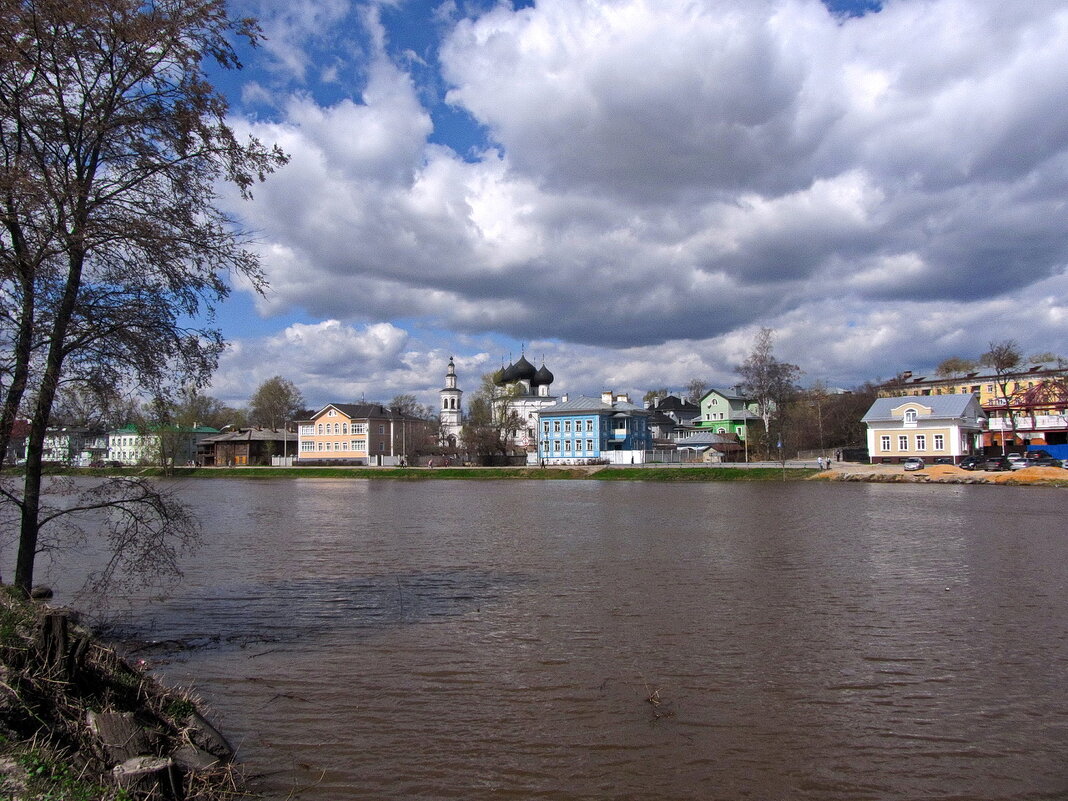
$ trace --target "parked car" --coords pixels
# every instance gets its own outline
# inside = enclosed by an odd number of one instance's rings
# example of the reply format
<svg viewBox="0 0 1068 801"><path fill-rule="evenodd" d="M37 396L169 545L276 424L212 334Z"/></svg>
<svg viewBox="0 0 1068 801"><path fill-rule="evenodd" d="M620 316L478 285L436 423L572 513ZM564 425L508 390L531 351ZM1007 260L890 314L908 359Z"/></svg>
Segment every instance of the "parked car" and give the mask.
<svg viewBox="0 0 1068 801"><path fill-rule="evenodd" d="M916 471L924 469L925 463L921 457L909 457L904 460L903 465L905 471Z"/></svg>
<svg viewBox="0 0 1068 801"><path fill-rule="evenodd" d="M953 461L952 457L938 457L934 459L934 464L939 465L952 465Z"/></svg>
<svg viewBox="0 0 1068 801"><path fill-rule="evenodd" d="M1012 464L1012 460L1005 456L990 456L982 464L983 471L1008 471L1013 469Z"/></svg>
<svg viewBox="0 0 1068 801"><path fill-rule="evenodd" d="M986 456L971 455L963 458L958 465L961 468L967 470L974 470L981 469L986 460Z"/></svg>
<svg viewBox="0 0 1068 801"><path fill-rule="evenodd" d="M1062 467L1064 466L1063 462L1057 459L1047 456L1031 456L1029 453L1026 462L1026 467L1039 466Z"/></svg>

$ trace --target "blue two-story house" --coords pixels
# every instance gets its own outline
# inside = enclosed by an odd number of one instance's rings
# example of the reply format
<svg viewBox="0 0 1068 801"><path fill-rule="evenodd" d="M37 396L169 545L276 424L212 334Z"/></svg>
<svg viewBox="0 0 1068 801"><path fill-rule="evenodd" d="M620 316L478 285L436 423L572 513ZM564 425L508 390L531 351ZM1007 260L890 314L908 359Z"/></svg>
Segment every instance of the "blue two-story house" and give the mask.
<svg viewBox="0 0 1068 801"><path fill-rule="evenodd" d="M632 403L627 395L616 395L605 391L599 399L582 396L572 399L563 398L556 403L539 410L539 438L537 455L542 464L581 464L593 461L605 461L618 464L636 464L644 462L646 452L652 449L652 435L648 423L650 411Z"/></svg>

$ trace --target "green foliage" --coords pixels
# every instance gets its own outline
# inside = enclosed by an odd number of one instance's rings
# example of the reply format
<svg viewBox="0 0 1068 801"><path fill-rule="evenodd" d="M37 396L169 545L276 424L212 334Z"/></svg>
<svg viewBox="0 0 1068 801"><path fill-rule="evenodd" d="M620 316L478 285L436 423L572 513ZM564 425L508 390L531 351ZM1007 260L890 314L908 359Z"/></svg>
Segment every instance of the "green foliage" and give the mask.
<svg viewBox="0 0 1068 801"><path fill-rule="evenodd" d="M17 759L18 764L26 772L28 797L38 801L130 801L130 795L123 789L109 788L88 780L77 774L67 765L54 759L44 751L33 749L21 754Z"/></svg>
<svg viewBox="0 0 1068 801"><path fill-rule="evenodd" d="M164 703L162 711L165 716L172 721L181 721L185 720L191 715L197 711L196 706L191 700L180 698L170 698Z"/></svg>

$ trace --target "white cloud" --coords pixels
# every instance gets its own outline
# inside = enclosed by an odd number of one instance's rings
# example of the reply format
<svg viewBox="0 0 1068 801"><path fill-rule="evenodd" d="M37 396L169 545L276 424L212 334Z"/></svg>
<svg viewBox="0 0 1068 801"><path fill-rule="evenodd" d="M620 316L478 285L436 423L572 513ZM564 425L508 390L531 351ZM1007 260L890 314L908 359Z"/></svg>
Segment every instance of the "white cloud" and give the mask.
<svg viewBox="0 0 1068 801"><path fill-rule="evenodd" d="M725 383L761 324L780 328L780 346L808 371L839 382L895 372L929 352L972 352L1001 335L1064 350L1063 308L1038 289L1062 286L1068 259L1068 229L1063 225L1068 173L1068 8L1052 0L1009 5L991 0L889 2L881 12L842 21L815 0L661 0L542 0L536 6L514 11L506 5L455 24L439 50L449 101L488 129L492 145L468 161L441 144L432 144L432 114L407 68L423 67L422 56L385 57L390 32L374 10L361 16L371 43L360 97L319 102L310 92L274 98L280 117L247 125L264 140L279 142L293 157L239 212L260 235L260 251L273 290L259 307L266 314L297 308L339 327L314 331L315 340L358 354L346 331L405 365L394 340L369 337L367 325L404 318L454 337L492 333L539 343L566 363L561 375L592 392L598 383L679 386L697 375ZM288 11L275 20L278 58L297 67L310 63L306 44L343 16L347 4L335 1L305 20ZM364 380L322 377L323 387L342 392ZM377 373L388 386L402 386L398 369ZM288 342L257 346L278 354L297 347ZM305 42L302 53L284 57L286 42ZM437 21L457 19L456 4L446 5ZM353 72L328 64L332 81ZM258 86L247 93L261 103L267 90ZM1018 310L1037 303L1027 325ZM436 384L440 368L421 358ZM449 343L415 349L425 355Z"/></svg>

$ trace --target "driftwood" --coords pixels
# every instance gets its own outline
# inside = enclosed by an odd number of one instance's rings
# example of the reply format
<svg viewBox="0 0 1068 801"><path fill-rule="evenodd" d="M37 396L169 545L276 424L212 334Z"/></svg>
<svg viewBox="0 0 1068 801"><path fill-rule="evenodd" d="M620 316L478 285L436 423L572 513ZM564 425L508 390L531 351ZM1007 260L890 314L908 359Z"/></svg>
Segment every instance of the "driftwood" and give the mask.
<svg viewBox="0 0 1068 801"><path fill-rule="evenodd" d="M112 765L125 762L130 759L152 753L152 743L145 729L136 722L132 714L116 712L89 712L86 717L89 730L105 761Z"/></svg>
<svg viewBox="0 0 1068 801"><path fill-rule="evenodd" d="M174 799L182 797L181 782L172 759L164 757L141 756L127 760L113 769L113 776L116 786L139 793L161 793L164 798Z"/></svg>

